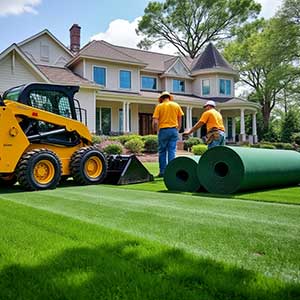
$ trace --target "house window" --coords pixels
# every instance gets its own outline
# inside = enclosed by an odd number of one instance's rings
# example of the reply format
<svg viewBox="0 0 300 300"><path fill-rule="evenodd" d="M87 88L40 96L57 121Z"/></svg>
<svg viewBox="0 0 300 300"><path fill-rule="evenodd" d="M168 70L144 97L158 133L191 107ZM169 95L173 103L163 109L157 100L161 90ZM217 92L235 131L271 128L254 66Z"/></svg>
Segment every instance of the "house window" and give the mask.
<svg viewBox="0 0 300 300"><path fill-rule="evenodd" d="M204 80L202 80L202 94L203 96L208 95L210 95L210 80L208 79Z"/></svg>
<svg viewBox="0 0 300 300"><path fill-rule="evenodd" d="M94 67L93 71L93 75L94 81L98 84L105 86L106 86L106 68L102 67Z"/></svg>
<svg viewBox="0 0 300 300"><path fill-rule="evenodd" d="M124 70L120 70L120 88L127 89L131 89L131 72L129 71Z"/></svg>
<svg viewBox="0 0 300 300"><path fill-rule="evenodd" d="M231 80L220 79L219 82L219 91L220 95L230 96L231 94Z"/></svg>
<svg viewBox="0 0 300 300"><path fill-rule="evenodd" d="M153 77L142 76L142 89L156 90L157 88L157 79Z"/></svg>
<svg viewBox="0 0 300 300"><path fill-rule="evenodd" d="M102 107L100 108L96 108L96 133L100 133L108 136L111 131L111 108L106 108Z"/></svg>
<svg viewBox="0 0 300 300"><path fill-rule="evenodd" d="M185 92L185 84L184 80L180 80L174 79L173 82L173 92Z"/></svg>
<svg viewBox="0 0 300 300"><path fill-rule="evenodd" d="M123 109L121 109L123 108L119 109L119 132L123 132L124 131L123 128L123 119L124 115L123 113ZM131 133L131 111L129 108L129 130Z"/></svg>

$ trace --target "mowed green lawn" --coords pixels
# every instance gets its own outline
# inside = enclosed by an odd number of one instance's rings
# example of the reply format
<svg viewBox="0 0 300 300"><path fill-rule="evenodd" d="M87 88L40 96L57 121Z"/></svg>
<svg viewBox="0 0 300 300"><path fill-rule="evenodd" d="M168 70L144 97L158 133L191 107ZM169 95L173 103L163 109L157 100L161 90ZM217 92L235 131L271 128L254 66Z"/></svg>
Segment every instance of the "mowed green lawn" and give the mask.
<svg viewBox="0 0 300 300"><path fill-rule="evenodd" d="M260 192L269 202L250 200L264 200L256 193L234 196L248 200L216 196L212 197L208 194L194 195L186 193L167 193L160 178L153 183L117 187L105 185L79 187L73 186L71 182L54 190L35 192L22 192L16 187L10 190L2 190L0 196L0 299L204 299L300 299L300 204L300 188L283 189L290 192L288 203L276 203L278 198L271 199L270 191ZM156 174L158 164L146 164Z"/></svg>

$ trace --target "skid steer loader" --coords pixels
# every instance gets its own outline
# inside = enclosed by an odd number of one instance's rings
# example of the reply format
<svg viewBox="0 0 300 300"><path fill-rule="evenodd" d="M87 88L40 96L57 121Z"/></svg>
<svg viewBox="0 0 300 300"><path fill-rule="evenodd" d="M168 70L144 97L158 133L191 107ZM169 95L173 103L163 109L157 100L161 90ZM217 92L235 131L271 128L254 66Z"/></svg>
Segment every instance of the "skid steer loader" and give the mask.
<svg viewBox="0 0 300 300"><path fill-rule="evenodd" d="M107 172L107 165L106 160L102 152L92 145L92 139L89 131L82 121L84 110L80 108L78 100L74 99L74 94L79 90L79 86L66 86L37 83L33 83L12 88L6 91L0 101L0 185L8 187L17 181L25 190L35 190L55 188L62 178L72 177L77 184L93 184L100 183L105 179Z"/></svg>

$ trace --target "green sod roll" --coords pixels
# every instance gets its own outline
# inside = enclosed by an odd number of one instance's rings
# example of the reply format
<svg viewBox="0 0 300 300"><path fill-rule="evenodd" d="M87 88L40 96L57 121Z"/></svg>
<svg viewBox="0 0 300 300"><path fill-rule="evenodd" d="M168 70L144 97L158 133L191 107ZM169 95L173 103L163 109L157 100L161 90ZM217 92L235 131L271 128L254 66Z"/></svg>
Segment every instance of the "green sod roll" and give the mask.
<svg viewBox="0 0 300 300"><path fill-rule="evenodd" d="M199 190L201 186L198 179L197 174L197 168L200 156L181 156L172 160L167 166L164 175L164 182L168 190L191 192L195 192Z"/></svg>
<svg viewBox="0 0 300 300"><path fill-rule="evenodd" d="M202 155L197 168L197 175L202 186L210 193L223 194L235 193L239 191L250 190L273 187L290 186L300 183L300 153L290 150L277 150L236 147L218 146L207 151Z"/></svg>

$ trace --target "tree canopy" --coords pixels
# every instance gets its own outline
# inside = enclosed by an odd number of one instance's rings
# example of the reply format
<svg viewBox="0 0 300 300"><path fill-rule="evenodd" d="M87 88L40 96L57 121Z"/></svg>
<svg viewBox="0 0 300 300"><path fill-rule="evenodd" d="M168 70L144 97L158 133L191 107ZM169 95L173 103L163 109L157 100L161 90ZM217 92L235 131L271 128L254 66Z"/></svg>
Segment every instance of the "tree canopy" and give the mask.
<svg viewBox="0 0 300 300"><path fill-rule="evenodd" d="M213 1L209 0L167 0L163 2L154 1L149 3L145 9L144 14L138 25L137 33L146 36L138 45L141 48L147 49L155 43L159 43L161 46L167 43L174 45L182 55L189 55L192 59L198 54L203 45L210 41L217 41L226 37L230 36L234 28L242 24L251 17L255 18L260 11L261 5L252 0L217 0Z"/></svg>
<svg viewBox="0 0 300 300"><path fill-rule="evenodd" d="M299 52L297 33L299 29L293 24L287 21L283 18L273 18L267 21L263 20L258 20L250 24L244 26L236 31L237 38L233 41L229 42L225 48L224 55L240 72L241 80L249 86L252 90L252 98L261 104L263 118L264 132L266 133L269 128L270 115L277 102L282 98L284 91L297 83L300 73L295 60Z"/></svg>

